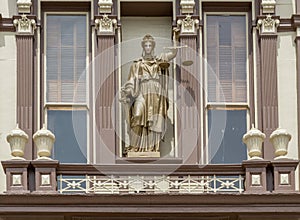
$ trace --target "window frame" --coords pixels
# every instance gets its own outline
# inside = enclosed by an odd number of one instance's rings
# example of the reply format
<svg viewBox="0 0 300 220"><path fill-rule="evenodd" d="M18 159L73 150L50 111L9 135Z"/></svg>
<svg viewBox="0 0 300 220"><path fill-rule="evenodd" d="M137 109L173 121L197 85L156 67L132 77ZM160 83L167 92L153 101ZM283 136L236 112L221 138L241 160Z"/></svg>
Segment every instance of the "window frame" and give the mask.
<svg viewBox="0 0 300 220"><path fill-rule="evenodd" d="M246 129L249 129L250 125L250 120L251 108L250 99L251 99L250 95L251 91L250 84L250 73L249 50L249 40L253 40L249 38L249 24L248 26L250 20L248 12L231 11L228 7L228 11L203 11L204 24L203 33L203 39L204 63L203 67L204 71L203 78L205 91L208 92L208 70L207 53L208 55L207 44L208 41L207 36L207 16L211 15L220 16L230 16L241 15L245 16L245 25L246 29L245 33L246 37L246 82L246 102L216 102L208 101L208 94L201 96L203 97L204 113L204 120L205 124L204 135L204 146L203 150L204 158L204 163L209 163L210 159L209 151L208 146L209 146L208 141L209 137L208 130L208 114L209 110L246 110ZM245 156L248 157L248 155Z"/></svg>
<svg viewBox="0 0 300 220"><path fill-rule="evenodd" d="M42 113L44 120L44 122L47 126L48 120L48 111L51 110L73 111L80 110L86 110L87 129L86 134L86 140L87 138L86 147L86 164L89 164L91 160L91 151L93 151L91 144L91 119L93 116L90 112L90 99L92 95L91 80L92 76L90 76L91 71L90 63L89 65L91 59L90 46L92 34L90 32L90 19L91 13L88 11L64 11L60 10L54 11L45 9L41 14L43 21L44 26L44 30L40 37L43 39L43 44L40 45L43 47L42 63L43 69L42 73L43 79L41 83L43 86L41 97L42 96L44 101L42 105ZM85 68L86 72L85 87L86 85L85 94L85 102L78 102L80 103L72 102L48 102L47 97L47 35L47 15L85 15L86 23L86 59L85 57L86 66Z"/></svg>

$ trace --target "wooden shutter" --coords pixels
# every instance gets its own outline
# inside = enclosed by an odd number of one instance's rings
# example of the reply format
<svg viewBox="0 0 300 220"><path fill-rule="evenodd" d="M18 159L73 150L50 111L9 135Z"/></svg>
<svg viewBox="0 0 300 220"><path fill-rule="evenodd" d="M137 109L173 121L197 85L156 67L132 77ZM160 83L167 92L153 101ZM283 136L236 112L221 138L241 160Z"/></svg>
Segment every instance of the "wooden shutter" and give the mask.
<svg viewBox="0 0 300 220"><path fill-rule="evenodd" d="M86 65L86 57L87 41L86 36L87 30L86 15L47 15L46 36L46 68L47 102L64 103L84 103L86 100L86 75L85 71Z"/></svg>
<svg viewBox="0 0 300 220"><path fill-rule="evenodd" d="M247 87L246 80L247 76L246 51L246 27L245 16L237 16L207 15L207 58L208 66L207 77L208 99L209 102L247 102Z"/></svg>

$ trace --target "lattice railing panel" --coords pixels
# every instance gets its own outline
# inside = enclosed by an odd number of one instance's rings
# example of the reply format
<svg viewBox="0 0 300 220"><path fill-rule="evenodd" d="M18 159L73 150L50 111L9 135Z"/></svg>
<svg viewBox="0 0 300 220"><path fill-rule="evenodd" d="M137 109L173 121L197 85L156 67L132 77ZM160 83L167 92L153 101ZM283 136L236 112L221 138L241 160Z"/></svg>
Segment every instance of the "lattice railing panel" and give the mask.
<svg viewBox="0 0 300 220"><path fill-rule="evenodd" d="M230 176L221 176L217 175L205 176L196 176L192 175L180 176L167 176L163 175L157 176L143 176L139 175L129 176L113 176L115 175L107 176L66 176L60 175L58 178L58 191L61 193L87 193L110 194L146 193L151 194L160 193L173 194L177 193L188 194L215 193L224 192L236 192L240 193L244 191L243 183L245 178L242 175Z"/></svg>

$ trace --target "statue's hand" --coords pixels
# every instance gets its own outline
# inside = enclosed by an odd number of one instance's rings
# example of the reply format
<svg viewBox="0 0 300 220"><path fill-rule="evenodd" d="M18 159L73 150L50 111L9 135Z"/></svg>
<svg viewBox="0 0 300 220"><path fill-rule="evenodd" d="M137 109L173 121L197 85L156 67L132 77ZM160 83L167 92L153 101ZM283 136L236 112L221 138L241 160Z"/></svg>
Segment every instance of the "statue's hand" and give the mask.
<svg viewBox="0 0 300 220"><path fill-rule="evenodd" d="M126 89L126 87L122 87L121 90L120 94L121 98L120 99L119 98L120 102L129 103L133 95L133 91L132 88L127 87Z"/></svg>

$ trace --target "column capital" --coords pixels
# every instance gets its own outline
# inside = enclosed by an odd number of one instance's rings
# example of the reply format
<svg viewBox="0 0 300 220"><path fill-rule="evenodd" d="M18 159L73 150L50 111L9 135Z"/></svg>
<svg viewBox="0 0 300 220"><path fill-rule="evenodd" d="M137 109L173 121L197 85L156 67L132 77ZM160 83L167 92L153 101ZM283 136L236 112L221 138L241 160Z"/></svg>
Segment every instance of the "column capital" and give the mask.
<svg viewBox="0 0 300 220"><path fill-rule="evenodd" d="M115 35L115 31L117 28L117 22L116 18L112 17L110 17L107 15L102 15L104 16L95 19L95 26L98 35Z"/></svg>
<svg viewBox="0 0 300 220"><path fill-rule="evenodd" d="M262 17L258 19L257 24L257 28L259 31L260 35L269 34L277 34L277 29L280 23L279 17L277 16L271 16L270 14L265 17Z"/></svg>
<svg viewBox="0 0 300 220"><path fill-rule="evenodd" d="M36 22L35 18L31 18L26 15L22 14L24 15L14 17L13 23L16 28L17 34L24 35L34 35L34 32L36 28Z"/></svg>
<svg viewBox="0 0 300 220"><path fill-rule="evenodd" d="M187 15L183 18L179 18L177 21L177 27L180 31L180 34L186 35L185 34L189 35L193 35L197 33L197 31L199 28L199 19L194 16L188 15Z"/></svg>

